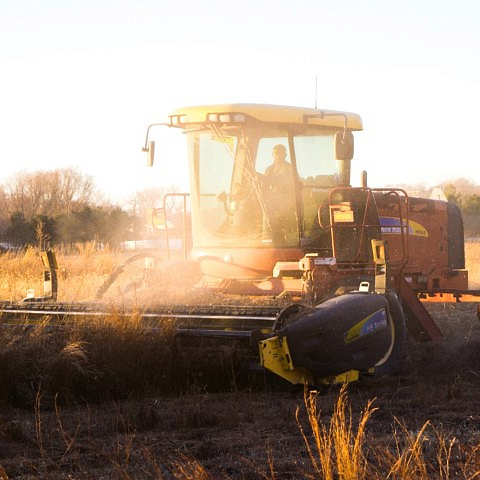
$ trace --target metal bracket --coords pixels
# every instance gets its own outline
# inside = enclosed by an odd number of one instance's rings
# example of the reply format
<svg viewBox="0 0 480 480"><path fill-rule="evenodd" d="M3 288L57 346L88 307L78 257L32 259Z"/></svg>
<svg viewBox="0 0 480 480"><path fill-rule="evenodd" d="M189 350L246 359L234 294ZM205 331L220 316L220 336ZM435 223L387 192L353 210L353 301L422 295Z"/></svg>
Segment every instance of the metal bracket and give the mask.
<svg viewBox="0 0 480 480"><path fill-rule="evenodd" d="M55 253L51 248L45 251L42 251L40 255L44 266L43 279L43 297L35 297L32 289L27 292L27 297L21 300L26 303L44 302L54 300L52 301L57 301L58 287L57 271L58 267Z"/></svg>
<svg viewBox="0 0 480 480"><path fill-rule="evenodd" d="M385 246L383 240L378 240L372 239L371 241L374 261L375 265L375 292L379 294L386 294L386 282L387 278L386 275L387 269L386 265Z"/></svg>

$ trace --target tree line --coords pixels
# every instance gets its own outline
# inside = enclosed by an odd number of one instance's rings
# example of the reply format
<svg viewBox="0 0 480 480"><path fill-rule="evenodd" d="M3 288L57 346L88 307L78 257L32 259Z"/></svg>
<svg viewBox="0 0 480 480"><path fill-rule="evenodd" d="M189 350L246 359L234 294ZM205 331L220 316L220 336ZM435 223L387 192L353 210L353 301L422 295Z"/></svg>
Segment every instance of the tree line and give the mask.
<svg viewBox="0 0 480 480"><path fill-rule="evenodd" d="M443 190L448 201L457 205L462 212L465 235L466 238L478 238L480 235L480 186L466 179L462 178L451 182L445 182L442 186Z"/></svg>
<svg viewBox="0 0 480 480"><path fill-rule="evenodd" d="M448 201L457 205L465 215L480 215L480 186L466 179L459 179L453 182L444 183L442 187Z"/></svg>
<svg viewBox="0 0 480 480"><path fill-rule="evenodd" d="M447 201L458 206L462 213L463 221L464 225L465 237L480 237L480 185L465 178L458 178L453 180L443 182L437 185L443 192ZM407 192L410 196L414 196L422 198L430 198L432 192L432 188L428 188L422 183L404 184L389 185L386 187L401 188Z"/></svg>
<svg viewBox="0 0 480 480"><path fill-rule="evenodd" d="M133 239L145 234L145 212L157 202L162 195L161 191L152 189L137 193L130 203L133 207L128 210L104 201L100 193L95 187L92 177L88 176L73 168L68 168L49 171L25 172L17 173L0 186L0 242L4 247L21 246L42 242L50 245L57 244L71 244L79 242L96 241L116 247L124 240Z"/></svg>
<svg viewBox="0 0 480 480"><path fill-rule="evenodd" d="M0 244L11 246L22 246L41 242L51 244L71 244L79 242L96 241L116 247L124 240L146 238L148 227L148 217L154 207L159 205L164 193L160 188L148 188L134 194L130 200L128 210L104 201L91 176L86 175L75 168L67 168L50 171L21 172L11 177L0 186ZM440 185L448 201L458 205L464 216L465 229L468 236L480 236L480 186L466 179L461 178ZM181 214L182 200L171 199L167 207L169 219ZM428 198L430 193L423 185L400 185L406 190ZM170 191L177 190L172 186Z"/></svg>

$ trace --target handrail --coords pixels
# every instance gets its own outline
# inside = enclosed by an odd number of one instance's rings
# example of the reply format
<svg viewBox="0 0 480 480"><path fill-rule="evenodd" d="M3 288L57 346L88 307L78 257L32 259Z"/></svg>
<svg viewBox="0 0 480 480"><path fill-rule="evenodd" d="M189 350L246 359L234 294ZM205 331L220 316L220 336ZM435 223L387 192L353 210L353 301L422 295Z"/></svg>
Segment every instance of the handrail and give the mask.
<svg viewBox="0 0 480 480"><path fill-rule="evenodd" d="M336 204L331 202L333 194L340 191L362 191L366 192L366 199L363 213L363 217L360 224L355 222L351 225L344 224L343 227L360 228L360 236L357 249L354 256L351 260L351 263L355 263L360 255L361 254L362 246L365 246L365 232L368 227L377 226L376 224L372 225L368 224L367 221L368 210L372 201L374 202L373 198L372 189L361 187L336 187L330 191L328 203L329 203L330 225L332 243L333 257L337 256L336 249L337 251L334 233L334 229L333 212L331 206Z"/></svg>
<svg viewBox="0 0 480 480"><path fill-rule="evenodd" d="M372 188L372 191L390 193L395 194L397 201L399 209L399 225L401 237L401 242L403 250L403 258L397 262L403 267L408 262L409 258L409 242L410 234L409 230L410 226L409 221L409 198L408 193L404 190L400 188L386 188ZM403 220L402 206L400 198L401 198L400 194L403 194L405 201L405 224Z"/></svg>
<svg viewBox="0 0 480 480"><path fill-rule="evenodd" d="M164 216L165 236L167 252L167 259L170 260L170 247L169 242L167 214L166 202L169 197L183 197L183 208L182 212L183 214L182 237L183 255L185 262L187 259L186 232L186 222L187 218L186 213L186 205L187 199L190 195L190 193L166 193L163 198L163 212Z"/></svg>

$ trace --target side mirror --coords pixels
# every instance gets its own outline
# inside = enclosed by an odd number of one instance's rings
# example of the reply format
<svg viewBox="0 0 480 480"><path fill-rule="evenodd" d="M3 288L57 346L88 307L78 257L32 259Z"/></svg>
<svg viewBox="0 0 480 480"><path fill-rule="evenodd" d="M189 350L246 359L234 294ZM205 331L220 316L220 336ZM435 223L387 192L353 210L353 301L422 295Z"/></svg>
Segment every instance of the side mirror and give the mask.
<svg viewBox="0 0 480 480"><path fill-rule="evenodd" d="M354 152L354 138L352 132L348 130L344 130L335 134L335 155L336 159L345 161L349 161L353 158Z"/></svg>
<svg viewBox="0 0 480 480"><path fill-rule="evenodd" d="M153 141L149 141L151 142L148 142L147 146L142 148L142 152L143 151L147 153L147 166L152 167L154 163L155 147L155 142Z"/></svg>

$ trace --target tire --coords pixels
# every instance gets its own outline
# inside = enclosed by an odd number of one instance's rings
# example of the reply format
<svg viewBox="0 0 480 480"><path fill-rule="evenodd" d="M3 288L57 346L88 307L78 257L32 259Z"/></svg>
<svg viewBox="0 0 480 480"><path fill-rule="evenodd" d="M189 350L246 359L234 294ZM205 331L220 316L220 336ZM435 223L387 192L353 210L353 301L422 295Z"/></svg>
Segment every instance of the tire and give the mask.
<svg viewBox="0 0 480 480"><path fill-rule="evenodd" d="M385 356L374 366L373 375L380 376L393 375L399 373L406 353L406 319L405 314L398 298L395 292L391 291L384 295L388 301L389 317L392 334L392 341L389 349Z"/></svg>

